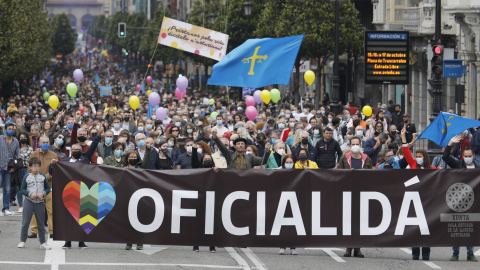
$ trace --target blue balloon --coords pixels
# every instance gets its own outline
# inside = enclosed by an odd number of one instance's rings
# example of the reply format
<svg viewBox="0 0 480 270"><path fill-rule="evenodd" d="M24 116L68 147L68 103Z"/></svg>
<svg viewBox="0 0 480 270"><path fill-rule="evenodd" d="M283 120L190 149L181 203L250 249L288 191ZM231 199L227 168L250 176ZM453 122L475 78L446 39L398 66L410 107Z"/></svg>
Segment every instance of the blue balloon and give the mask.
<svg viewBox="0 0 480 270"><path fill-rule="evenodd" d="M45 87L43 87L43 90L46 91L48 89Z"/></svg>

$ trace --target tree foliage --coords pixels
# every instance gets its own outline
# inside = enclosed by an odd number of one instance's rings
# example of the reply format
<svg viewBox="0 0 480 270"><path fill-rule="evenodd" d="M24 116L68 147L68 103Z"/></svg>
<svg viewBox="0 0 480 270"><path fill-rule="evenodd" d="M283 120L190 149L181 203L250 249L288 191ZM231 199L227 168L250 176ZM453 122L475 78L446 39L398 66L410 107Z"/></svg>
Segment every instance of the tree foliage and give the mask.
<svg viewBox="0 0 480 270"><path fill-rule="evenodd" d="M69 54L73 52L75 48L76 36L72 29L69 19L67 15L63 13L55 16L51 22L51 26L53 30L52 42L53 52L54 54L59 53L63 55Z"/></svg>
<svg viewBox="0 0 480 270"><path fill-rule="evenodd" d="M42 1L34 0L25 0L21 1L15 0L5 0L0 2L0 82L5 82L15 80L28 79L42 71L49 63L52 52L52 33L49 21L47 19L47 13L43 12Z"/></svg>

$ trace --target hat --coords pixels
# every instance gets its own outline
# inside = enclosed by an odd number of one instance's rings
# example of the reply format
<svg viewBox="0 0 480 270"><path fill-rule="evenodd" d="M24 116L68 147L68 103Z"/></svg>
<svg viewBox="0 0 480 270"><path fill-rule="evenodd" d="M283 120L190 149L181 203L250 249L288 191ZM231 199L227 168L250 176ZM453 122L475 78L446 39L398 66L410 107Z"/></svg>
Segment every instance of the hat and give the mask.
<svg viewBox="0 0 480 270"><path fill-rule="evenodd" d="M247 140L244 138L238 137L240 138L235 139L233 143L233 145L235 145L239 142L245 142L243 143L247 144Z"/></svg>
<svg viewBox="0 0 480 270"><path fill-rule="evenodd" d="M411 118L409 117L411 117L410 114L406 113L405 113L403 117Z"/></svg>
<svg viewBox="0 0 480 270"><path fill-rule="evenodd" d="M387 109L387 105L386 104L382 104L381 107L381 109Z"/></svg>

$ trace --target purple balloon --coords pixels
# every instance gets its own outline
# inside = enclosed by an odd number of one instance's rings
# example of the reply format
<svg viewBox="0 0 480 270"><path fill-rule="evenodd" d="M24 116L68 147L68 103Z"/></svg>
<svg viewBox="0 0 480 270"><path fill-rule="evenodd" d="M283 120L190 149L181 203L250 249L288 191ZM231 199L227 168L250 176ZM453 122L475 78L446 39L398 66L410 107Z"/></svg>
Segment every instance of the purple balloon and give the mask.
<svg viewBox="0 0 480 270"><path fill-rule="evenodd" d="M81 69L76 69L73 73L74 78L77 82L81 81L83 77L83 73Z"/></svg>
<svg viewBox="0 0 480 270"><path fill-rule="evenodd" d="M256 103L259 104L263 103L262 102L261 96L261 92L260 90L257 90L254 92L254 96L253 94Z"/></svg>
<svg viewBox="0 0 480 270"><path fill-rule="evenodd" d="M152 92L148 97L149 104L153 107L157 106L158 105L160 101L160 97L158 93L156 92Z"/></svg>
<svg viewBox="0 0 480 270"><path fill-rule="evenodd" d="M157 119L162 120L162 121L166 118L167 114L166 110L164 109L166 108L161 107L156 110L156 115Z"/></svg>
<svg viewBox="0 0 480 270"><path fill-rule="evenodd" d="M184 76L180 76L182 77L179 77L176 81L177 88L181 91L185 91L188 85L188 79Z"/></svg>

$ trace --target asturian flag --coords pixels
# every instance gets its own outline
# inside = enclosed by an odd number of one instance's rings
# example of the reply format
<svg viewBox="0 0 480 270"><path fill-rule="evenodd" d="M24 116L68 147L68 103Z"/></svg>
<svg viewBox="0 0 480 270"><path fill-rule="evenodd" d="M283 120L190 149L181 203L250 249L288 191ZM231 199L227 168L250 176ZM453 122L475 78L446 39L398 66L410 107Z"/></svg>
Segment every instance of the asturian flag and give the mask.
<svg viewBox="0 0 480 270"><path fill-rule="evenodd" d="M260 88L273 84L288 85L296 58L300 47L303 40L304 34L301 35L281 38L250 39L229 53L213 67L212 75L208 82L209 85L217 85L256 88Z"/></svg>

